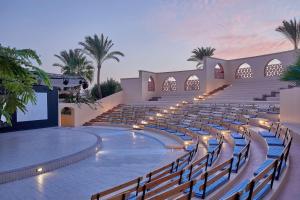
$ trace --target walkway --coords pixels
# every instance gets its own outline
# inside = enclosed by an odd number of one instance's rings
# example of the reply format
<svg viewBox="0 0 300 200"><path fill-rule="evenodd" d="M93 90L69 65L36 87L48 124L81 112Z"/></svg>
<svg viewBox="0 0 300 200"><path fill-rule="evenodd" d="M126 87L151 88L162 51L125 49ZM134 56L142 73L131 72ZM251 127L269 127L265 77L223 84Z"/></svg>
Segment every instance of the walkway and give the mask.
<svg viewBox="0 0 300 200"><path fill-rule="evenodd" d="M294 131L298 133L294 134L293 135L293 139L290 151L289 158L290 165L288 171L286 175L286 181L283 186L278 193L278 199L286 200L287 199L299 199L300 197L300 188L299 190L300 182L300 172L299 168L300 164L300 155L299 157L300 149L300 126L295 126L285 125L290 128Z"/></svg>

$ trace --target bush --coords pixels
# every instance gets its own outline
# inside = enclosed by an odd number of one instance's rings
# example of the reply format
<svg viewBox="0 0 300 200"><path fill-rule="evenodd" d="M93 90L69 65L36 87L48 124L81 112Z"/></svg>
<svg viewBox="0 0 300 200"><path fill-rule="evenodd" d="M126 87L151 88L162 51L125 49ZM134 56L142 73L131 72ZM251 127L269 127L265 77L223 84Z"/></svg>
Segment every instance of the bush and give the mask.
<svg viewBox="0 0 300 200"><path fill-rule="evenodd" d="M290 81L295 82L297 86L300 86L300 57L299 57L296 63L293 65L287 68L287 69L284 73L281 78L281 80L286 81Z"/></svg>
<svg viewBox="0 0 300 200"><path fill-rule="evenodd" d="M111 78L110 78L100 84L101 89L102 97L103 98L107 96L111 95L122 90L119 82ZM98 86L99 85L95 84L92 89L91 92L92 96L96 99L99 99L100 96L98 92Z"/></svg>

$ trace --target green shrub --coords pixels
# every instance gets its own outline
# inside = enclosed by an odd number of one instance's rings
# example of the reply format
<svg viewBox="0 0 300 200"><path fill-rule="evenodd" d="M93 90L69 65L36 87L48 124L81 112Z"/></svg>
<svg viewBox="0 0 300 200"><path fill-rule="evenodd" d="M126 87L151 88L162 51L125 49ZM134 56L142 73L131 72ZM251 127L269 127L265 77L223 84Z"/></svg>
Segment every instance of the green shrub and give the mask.
<svg viewBox="0 0 300 200"><path fill-rule="evenodd" d="M107 96L111 95L122 90L119 82L111 78L110 78L100 84L101 89L102 97L103 98ZM92 96L96 99L99 99L100 96L98 92L98 86L99 85L95 84L92 89L91 92Z"/></svg>
<svg viewBox="0 0 300 200"><path fill-rule="evenodd" d="M296 85L299 86L300 84L300 57L299 57L296 63L293 65L287 68L287 69L283 74L281 78L281 80L285 81L289 81L296 82Z"/></svg>

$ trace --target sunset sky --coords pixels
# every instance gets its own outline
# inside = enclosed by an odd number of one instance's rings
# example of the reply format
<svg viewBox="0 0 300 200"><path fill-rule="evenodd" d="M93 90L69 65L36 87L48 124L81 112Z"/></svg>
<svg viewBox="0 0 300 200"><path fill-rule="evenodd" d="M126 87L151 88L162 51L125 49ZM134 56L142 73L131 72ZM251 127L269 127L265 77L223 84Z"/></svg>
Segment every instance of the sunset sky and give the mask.
<svg viewBox="0 0 300 200"><path fill-rule="evenodd" d="M284 19L289 20L293 18L300 19L300 0L157 0L41 0L0 0L0 41L2 45L20 48L30 48L37 51L43 62L42 68L49 72L59 73L60 69L51 65L59 60L53 56L61 51L80 47L77 42L84 41L84 36L103 33L115 42L114 50L121 50L126 56L118 64L111 61L104 64L102 71L102 80L111 77L118 79L124 77L137 77L139 69L157 72L177 70L194 69L196 64L186 61L194 48L204 46L211 46L217 49L214 57L229 59L269 53L293 49L293 46L279 33L274 30Z"/></svg>

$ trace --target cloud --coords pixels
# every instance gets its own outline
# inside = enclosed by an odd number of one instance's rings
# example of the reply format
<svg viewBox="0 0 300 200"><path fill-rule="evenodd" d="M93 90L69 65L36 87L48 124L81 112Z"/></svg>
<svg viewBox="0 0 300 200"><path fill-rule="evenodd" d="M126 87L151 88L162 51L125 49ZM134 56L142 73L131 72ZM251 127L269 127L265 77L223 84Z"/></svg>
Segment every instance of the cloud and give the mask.
<svg viewBox="0 0 300 200"><path fill-rule="evenodd" d="M279 34L274 29L280 24L283 19L289 19L295 17L300 17L300 11L296 8L298 3L300 7L300 2L292 0L282 1L276 1L268 0L264 1L256 0L206 0L204 1L180 1L167 1L161 4L159 8L152 14L150 22L153 30L156 30L166 41L183 43L189 46L206 46L208 45L216 47L218 55L224 56L227 58L235 58L241 56L258 55L256 54L276 52L290 49L291 45Z"/></svg>

